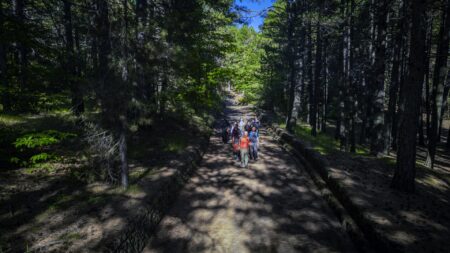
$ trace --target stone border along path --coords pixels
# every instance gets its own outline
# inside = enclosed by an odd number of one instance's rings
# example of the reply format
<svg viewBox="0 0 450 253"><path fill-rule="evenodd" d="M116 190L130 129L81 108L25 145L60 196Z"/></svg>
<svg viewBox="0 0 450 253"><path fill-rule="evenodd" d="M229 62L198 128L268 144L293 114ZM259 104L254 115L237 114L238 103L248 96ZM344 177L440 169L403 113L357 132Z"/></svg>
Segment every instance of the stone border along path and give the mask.
<svg viewBox="0 0 450 253"><path fill-rule="evenodd" d="M275 139L268 136L265 129L261 129L260 160L250 162L249 169L241 168L237 162L231 159L231 145L221 143L220 129L215 129L215 133L211 138L209 147L199 167L180 194L172 207L160 223L156 233L148 242L144 252L288 252L356 252L355 246L343 227L322 196L320 191L303 166L299 165L291 155L280 147ZM229 120L233 121L241 115L251 115L251 107L229 106L226 111Z"/></svg>
<svg viewBox="0 0 450 253"><path fill-rule="evenodd" d="M334 161L316 151L311 144L298 138L282 129L276 124L272 124L268 129L275 138L291 153L302 161L311 174L315 174L314 179L327 187L323 194L342 221L346 223L346 229L359 244L368 245L378 252L448 252L448 235L446 227L446 215L445 211L448 203L448 191L439 189L435 190L428 188L423 179L425 173L418 174L416 180L417 194L411 195L391 190L388 183L391 179L393 173L388 169L382 170L369 164L367 168L361 167L364 163L357 163L357 167L349 163L339 163L342 161ZM339 214L341 209L345 211L344 215ZM441 208L443 209L435 212L431 210Z"/></svg>

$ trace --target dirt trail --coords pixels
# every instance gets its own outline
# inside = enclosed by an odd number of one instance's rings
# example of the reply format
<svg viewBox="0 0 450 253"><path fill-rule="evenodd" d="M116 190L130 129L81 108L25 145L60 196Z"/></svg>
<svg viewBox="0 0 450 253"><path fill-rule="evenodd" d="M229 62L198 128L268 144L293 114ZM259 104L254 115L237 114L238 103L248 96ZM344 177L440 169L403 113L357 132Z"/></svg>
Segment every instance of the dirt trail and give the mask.
<svg viewBox="0 0 450 253"><path fill-rule="evenodd" d="M262 130L262 142L260 150L260 158L257 162L251 161L248 169L240 168L238 163L231 159L231 147L221 142L220 129L216 129L216 134L212 137L210 146L200 167L181 193L171 210L161 222L158 232L143 252L343 252L355 252L354 247L338 221L321 197L318 190L305 170L301 167ZM233 121L240 116L251 115L250 108L229 105L226 113L229 119Z"/></svg>

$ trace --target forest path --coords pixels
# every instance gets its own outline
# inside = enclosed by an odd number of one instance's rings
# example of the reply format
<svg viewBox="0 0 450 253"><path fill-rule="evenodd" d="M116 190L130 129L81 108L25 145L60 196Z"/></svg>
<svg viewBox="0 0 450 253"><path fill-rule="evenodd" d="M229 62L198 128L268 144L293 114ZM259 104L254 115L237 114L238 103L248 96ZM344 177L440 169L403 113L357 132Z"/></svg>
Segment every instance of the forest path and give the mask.
<svg viewBox="0 0 450 253"><path fill-rule="evenodd" d="M229 144L223 144L220 137L220 129L216 129L201 165L181 193L169 212L161 222L157 233L143 252L315 252L351 252L355 251L352 243L336 218L320 195L319 191L305 170L296 163L289 154L281 149L274 140L261 129L262 139L260 150L260 158L257 162L251 161L248 169L242 168L231 157L231 148ZM228 104L225 113L230 121L234 121L241 116L252 116L251 107L235 106Z"/></svg>

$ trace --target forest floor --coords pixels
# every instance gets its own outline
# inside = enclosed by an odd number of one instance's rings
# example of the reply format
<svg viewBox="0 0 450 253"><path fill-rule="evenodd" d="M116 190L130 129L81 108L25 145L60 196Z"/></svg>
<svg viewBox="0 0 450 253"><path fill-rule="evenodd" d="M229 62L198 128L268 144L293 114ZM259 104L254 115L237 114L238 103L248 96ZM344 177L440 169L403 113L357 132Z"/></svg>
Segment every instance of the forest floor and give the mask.
<svg viewBox="0 0 450 253"><path fill-rule="evenodd" d="M422 147L418 147L418 152L416 178L416 194L410 194L402 193L389 188L395 168L395 153L381 158L377 158L369 155L368 148L364 146L358 146L355 154L347 153L339 151L339 144L330 134L322 133L315 138L310 135L310 128L305 124L298 124L295 130L295 135L308 146L320 153L322 158L326 160L329 177L342 187L346 196L359 211L358 212L375 231L380 238L389 244L391 249L401 252L447 252L450 248L449 234L450 230L450 157L447 149L441 146L438 149L436 168L432 170L423 166L426 158L426 150Z"/></svg>
<svg viewBox="0 0 450 253"><path fill-rule="evenodd" d="M154 120L141 130L133 134L129 142L130 170L130 188L126 191L117 186L112 185L100 180L94 175L99 172L93 170L88 162L86 148L81 131L77 129L74 118L67 113L61 114L8 116L0 115L1 153L0 180L0 252L100 252L102 248L121 236L131 218L161 191L160 185L182 165L191 150L204 145L211 130L205 120L195 115L181 121L177 115L165 119L164 123ZM12 145L14 140L30 133L44 133L48 130L73 133L78 136L54 145L47 146L44 151L55 155L59 158L24 167L11 164L8 159L15 156L25 159L21 151Z"/></svg>
<svg viewBox="0 0 450 253"><path fill-rule="evenodd" d="M261 129L262 141L258 161L250 161L249 168L241 168L238 162L231 159L231 145L222 143L220 136L220 129L216 129L216 134L211 138L210 145L199 168L181 193L172 208L161 222L155 237L150 240L144 252L312 252L355 252L354 246L338 220L321 196L319 189L315 186L306 170L301 166L268 135L265 130ZM239 106L228 106L226 113L230 121L236 121L239 117L252 116L251 107Z"/></svg>

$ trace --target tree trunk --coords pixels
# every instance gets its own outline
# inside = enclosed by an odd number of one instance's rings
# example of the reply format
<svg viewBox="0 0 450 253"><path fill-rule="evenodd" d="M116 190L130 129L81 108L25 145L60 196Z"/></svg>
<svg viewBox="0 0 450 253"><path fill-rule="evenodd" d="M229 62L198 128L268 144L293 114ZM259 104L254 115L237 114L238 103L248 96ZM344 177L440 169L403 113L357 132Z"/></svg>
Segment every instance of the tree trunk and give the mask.
<svg viewBox="0 0 450 253"><path fill-rule="evenodd" d="M384 113L385 93L384 88L385 72L386 30L387 24L388 4L388 0L378 0L376 4L376 16L377 18L376 22L377 32L374 45L375 49L375 61L373 67L371 87L372 89L372 119L371 117L372 124L370 151L372 155L379 156L384 150L383 132L384 128Z"/></svg>
<svg viewBox="0 0 450 253"><path fill-rule="evenodd" d="M64 19L66 51L66 77L67 85L71 90L71 94L72 110L74 114L78 116L84 111L84 107L83 98L79 85L76 81L76 64L74 52L74 40L73 36L72 13L72 1L64 0Z"/></svg>
<svg viewBox="0 0 450 253"><path fill-rule="evenodd" d="M8 80L7 75L7 54L8 46L6 42L2 39L1 41L0 39L0 83L4 88L4 90L1 95L1 99L0 103L3 107L3 111L11 111L12 107L9 93L9 89L10 89ZM0 4L0 27L4 27L5 18L5 14L3 9L3 5ZM4 29L0 29L0 38L4 38L5 34L4 33Z"/></svg>
<svg viewBox="0 0 450 253"><path fill-rule="evenodd" d="M418 118L420 110L420 105L421 89L423 81L425 68L424 64L425 60L425 20L426 0L415 0L411 2L412 16L412 27L410 43L409 73L406 80L407 88L402 89L402 94L401 113L399 119L399 128L400 130L398 140L398 147L396 168L391 187L406 192L413 192L415 188L415 172L416 150L416 138L417 134Z"/></svg>
<svg viewBox="0 0 450 253"><path fill-rule="evenodd" d="M147 38L147 34L148 4L148 0L136 0L135 10L136 22L136 30L135 34L136 38L135 66L137 89L141 92L137 92L139 97L145 99L150 99L154 100L156 98L152 98L156 92L154 87L151 88L146 86L149 82L146 78L145 70L148 56L146 53L145 44Z"/></svg>
<svg viewBox="0 0 450 253"><path fill-rule="evenodd" d="M352 75L353 69L353 57L354 53L353 46L354 48L353 29L353 20L354 4L354 0L350 0L349 12L348 19L349 19L348 24L348 39L347 43L348 43L347 47L348 51L347 68L347 72L346 76L347 78L347 84L349 88L350 92L347 96L349 100L348 102L349 122L350 131L349 132L350 152L354 153L356 150L356 126L357 110L356 106L357 104L355 94L356 93L355 80L353 74Z"/></svg>
<svg viewBox="0 0 450 253"><path fill-rule="evenodd" d="M427 157L426 166L433 168L435 160L436 146L439 141L438 139L439 125L442 110L445 78L447 74L447 63L450 33L450 1L447 1L446 8L442 15L442 21L439 35L439 39L436 57L433 79L433 84L431 100L431 123Z"/></svg>
<svg viewBox="0 0 450 253"><path fill-rule="evenodd" d="M19 85L19 90L22 91L27 88L28 80L28 48L26 44L23 40L25 39L21 37L21 41L18 42L19 56L20 70ZM16 0L15 5L15 14L17 19L19 23L22 27L25 25L25 15L24 11L25 7L25 0Z"/></svg>
<svg viewBox="0 0 450 253"><path fill-rule="evenodd" d="M322 120L321 125L322 123L321 130L321 131L325 133L326 131L327 112L328 110L329 93L328 89L329 83L329 71L328 58L327 51L328 53L327 46L328 42L326 38L324 40L324 44L323 48L324 52L323 56L324 64L324 77L323 98Z"/></svg>
<svg viewBox="0 0 450 253"><path fill-rule="evenodd" d="M362 86L364 89L361 93L361 116L362 118L360 134L359 139L359 144L362 145L366 143L366 140L367 136L366 131L368 127L368 120L367 120L369 115L370 105L366 102L371 100L367 100L367 96L368 96L366 88L367 86L367 78L365 74L367 72L363 71L362 70L363 79L362 77L362 82L363 82Z"/></svg>
<svg viewBox="0 0 450 253"><path fill-rule="evenodd" d="M129 173L127 156L127 152L126 129L122 129L119 140L119 153L121 166L121 184L123 188L127 189L129 186Z"/></svg>
<svg viewBox="0 0 450 253"><path fill-rule="evenodd" d="M395 141L393 137L393 129L397 126L393 126L396 121L396 117L397 115L396 110L400 78L400 59L403 46L403 34L400 32L404 26L404 21L405 19L403 10L399 10L398 18L397 31L393 44L394 48L393 53L393 60L391 74L391 82L389 88L389 95L388 110L386 119L385 124L385 145L384 150L389 154L390 149ZM406 8L404 0L402 2L402 9Z"/></svg>
<svg viewBox="0 0 450 253"><path fill-rule="evenodd" d="M430 14L427 21L428 23L427 30L428 28L427 32L426 49L427 47L426 54L425 70L424 91L425 91L423 95L422 94L424 104L423 105L424 110L426 114L426 132L427 140L430 136L431 116L430 93L430 62L431 54L433 43L432 39L433 31L433 22ZM424 142L419 144L425 144L425 140ZM419 130L423 132L423 129Z"/></svg>
<svg viewBox="0 0 450 253"><path fill-rule="evenodd" d="M315 61L314 88L313 95L312 110L311 115L313 116L312 123L312 129L311 134L314 136L318 135L317 134L317 129L318 121L316 117L317 117L318 113L318 100L320 95L321 83L322 61L321 57L322 55L322 36L320 20L320 13L319 16L317 23L317 39L316 43L317 47L316 50Z"/></svg>
<svg viewBox="0 0 450 253"><path fill-rule="evenodd" d="M317 111L315 107L315 103L316 103L314 96L315 95L314 90L313 67L313 49L312 32L312 28L311 21L309 18L306 25L307 29L305 39L307 41L306 50L306 57L307 61L305 62L307 73L305 77L308 81L309 104L309 123L311 127L315 124Z"/></svg>
<svg viewBox="0 0 450 253"><path fill-rule="evenodd" d="M447 138L446 147L449 148L450 148L450 127L447 133Z"/></svg>
<svg viewBox="0 0 450 253"><path fill-rule="evenodd" d="M400 94L397 100L397 114L393 121L392 126L392 149L397 151L398 145L398 119L402 109L401 105L403 102L403 98L402 96L405 84L405 80L408 73L408 54L409 50L407 38L409 38L410 30L411 32L410 25L407 23L411 20L407 19L409 20L404 22L406 32L403 35L403 46L400 64L400 74L399 89L398 94ZM405 7L404 15L406 20L407 11L408 7ZM409 4L405 0L405 5Z"/></svg>
<svg viewBox="0 0 450 253"><path fill-rule="evenodd" d="M442 127L445 111L447 110L448 102L448 97L450 89L450 71L447 71L447 76L445 81L443 97L443 102L441 111L441 115L438 129L439 129L437 140L441 140L442 131Z"/></svg>
<svg viewBox="0 0 450 253"><path fill-rule="evenodd" d="M123 7L124 11L123 16L123 20L122 61L122 81L123 87L119 88L122 90L122 98L123 102L121 104L119 113L120 131L120 142L119 151L121 166L121 184L123 188L127 189L129 185L128 159L127 154L127 134L128 130L127 117L128 105L127 107L128 99L128 84L129 80L128 73L129 73L128 60L129 55L128 50L128 3L127 5L128 0L123 0Z"/></svg>
<svg viewBox="0 0 450 253"><path fill-rule="evenodd" d="M287 53L288 51L288 62L289 72L288 83L289 87L288 88L288 93L289 91L288 97L286 125L286 131L292 132L295 124L295 120L292 116L293 109L295 96L296 80L295 76L296 72L295 63L295 50L294 46L295 42L293 37L294 29L294 24L295 14L294 9L291 3L288 3L287 9L288 15L288 28L287 32L288 44Z"/></svg>

